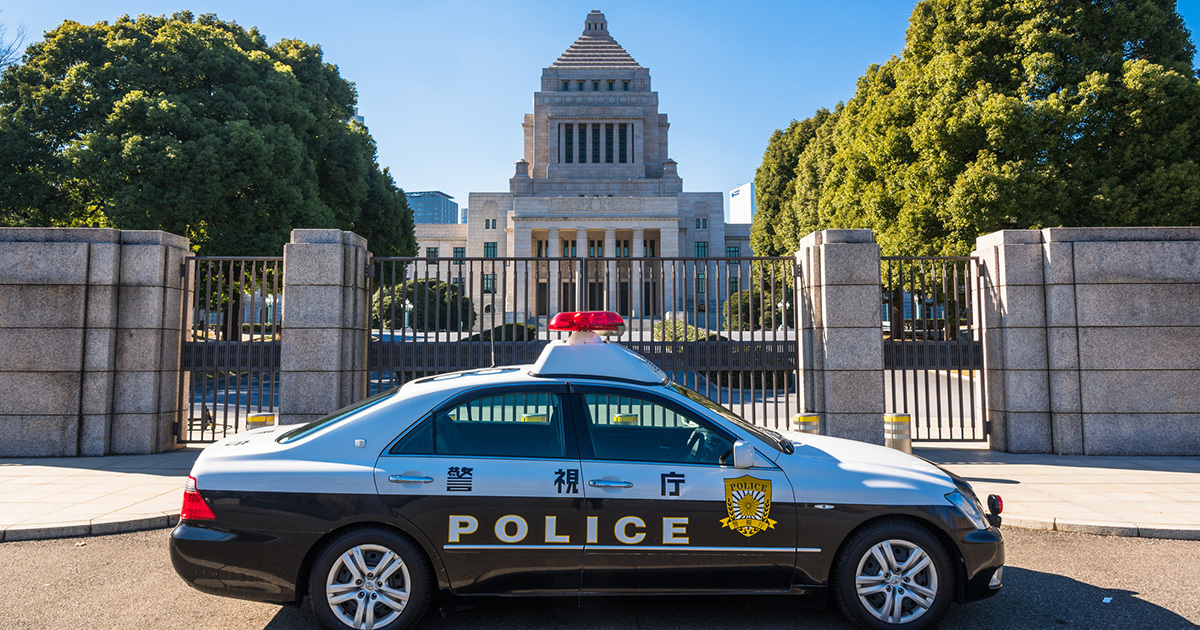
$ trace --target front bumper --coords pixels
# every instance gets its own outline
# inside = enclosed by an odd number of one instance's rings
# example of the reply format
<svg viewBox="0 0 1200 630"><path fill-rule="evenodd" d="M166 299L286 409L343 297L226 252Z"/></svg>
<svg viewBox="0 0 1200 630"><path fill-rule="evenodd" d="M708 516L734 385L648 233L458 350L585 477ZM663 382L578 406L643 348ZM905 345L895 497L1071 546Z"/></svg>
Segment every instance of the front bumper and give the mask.
<svg viewBox="0 0 1200 630"><path fill-rule="evenodd" d="M1004 566L1005 554L1002 534L997 526L984 530L972 530L963 535L958 541L958 546L963 558L966 579L961 596L963 603L984 599L995 595L1002 586L1001 576L996 575Z"/></svg>
<svg viewBox="0 0 1200 630"><path fill-rule="evenodd" d="M315 542L315 537L299 535L295 537L216 529L181 521L171 532L169 544L171 560L175 571L192 587L209 594L279 604L294 604L297 600L297 581L304 558L302 550L308 550Z"/></svg>

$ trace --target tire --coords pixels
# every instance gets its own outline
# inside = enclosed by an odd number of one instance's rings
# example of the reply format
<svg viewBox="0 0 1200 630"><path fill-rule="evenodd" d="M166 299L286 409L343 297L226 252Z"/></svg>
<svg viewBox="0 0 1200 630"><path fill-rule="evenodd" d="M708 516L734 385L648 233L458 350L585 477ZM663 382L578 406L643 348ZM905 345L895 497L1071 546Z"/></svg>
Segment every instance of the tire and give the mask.
<svg viewBox="0 0 1200 630"><path fill-rule="evenodd" d="M918 630L936 625L944 613L955 591L954 571L944 546L925 528L903 519L888 519L874 524L856 533L846 542L833 567L832 581L836 600L843 613L857 625L874 630ZM897 599L900 607L897 619Z"/></svg>
<svg viewBox="0 0 1200 630"><path fill-rule="evenodd" d="M328 543L318 554L309 576L309 597L313 612L324 627L330 630L343 630L369 627L387 630L400 630L413 627L424 615L432 597L433 578L429 563L424 554L415 544L397 533L383 529L369 528L348 531Z"/></svg>

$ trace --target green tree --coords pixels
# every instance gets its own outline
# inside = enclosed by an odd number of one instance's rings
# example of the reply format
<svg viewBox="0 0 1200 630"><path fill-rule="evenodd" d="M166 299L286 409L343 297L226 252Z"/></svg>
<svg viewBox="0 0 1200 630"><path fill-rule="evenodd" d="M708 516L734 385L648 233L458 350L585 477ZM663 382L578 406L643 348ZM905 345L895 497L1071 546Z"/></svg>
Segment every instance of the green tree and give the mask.
<svg viewBox="0 0 1200 630"><path fill-rule="evenodd" d="M815 116L801 121L793 120L785 130L776 130L771 136L761 164L755 174L756 211L751 228L751 247L757 256L786 255L782 240L783 236L778 233L785 203L789 197L798 157L815 134L816 130L830 113L822 108Z"/></svg>
<svg viewBox="0 0 1200 630"><path fill-rule="evenodd" d="M187 236L201 253L221 256L278 253L294 228L350 228L367 238L376 255L415 254L411 212L400 189L375 161L375 144L363 126L351 121L357 96L353 85L339 76L336 66L324 62L320 47L289 39L269 47L257 30L184 11L170 17L145 15L85 26L68 20L27 49L22 63L9 67L0 80L0 209L0 225L107 225L127 229L160 229Z"/></svg>
<svg viewBox="0 0 1200 630"><path fill-rule="evenodd" d="M795 178L790 219L797 233L826 228L873 228L885 254L954 255L969 253L977 236L1000 229L1063 226L1195 225L1200 222L1200 88L1191 64L1195 51L1172 0L1026 0L924 0L914 8L903 55L869 68L826 136L830 141L812 155L815 177Z"/></svg>
<svg viewBox="0 0 1200 630"><path fill-rule="evenodd" d="M455 331L468 329L474 324L476 317L471 298L461 294L457 285L433 279L418 279L403 282L394 286L381 286L372 297L372 328L399 330L408 327L418 331Z"/></svg>

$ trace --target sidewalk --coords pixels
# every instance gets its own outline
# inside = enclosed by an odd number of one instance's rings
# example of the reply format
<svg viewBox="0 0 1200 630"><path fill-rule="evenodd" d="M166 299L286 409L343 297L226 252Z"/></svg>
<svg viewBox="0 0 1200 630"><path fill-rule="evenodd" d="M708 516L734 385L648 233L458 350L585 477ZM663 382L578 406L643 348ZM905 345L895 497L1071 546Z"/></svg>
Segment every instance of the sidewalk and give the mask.
<svg viewBox="0 0 1200 630"><path fill-rule="evenodd" d="M0 540L7 541L107 534L170 527L177 521L182 501L184 484L193 463L203 449L188 448L163 454L67 458L0 458Z"/></svg>
<svg viewBox="0 0 1200 630"><path fill-rule="evenodd" d="M1110 456L1066 456L1035 454L1011 454L957 444L947 446L923 444L914 447L914 453L937 463L967 479L982 500L989 494L998 494L1004 499L1003 526L1010 527L1119 536L1200 540L1200 457Z"/></svg>
<svg viewBox="0 0 1200 630"><path fill-rule="evenodd" d="M919 445L913 452L938 463L966 478L982 498L994 492L1005 499L1004 526L1131 537L1200 539L1200 457L1099 457L1011 454L960 445ZM105 534L169 527L177 521L185 479L201 448L194 447L156 455L66 458L0 459L0 540L7 541Z"/></svg>

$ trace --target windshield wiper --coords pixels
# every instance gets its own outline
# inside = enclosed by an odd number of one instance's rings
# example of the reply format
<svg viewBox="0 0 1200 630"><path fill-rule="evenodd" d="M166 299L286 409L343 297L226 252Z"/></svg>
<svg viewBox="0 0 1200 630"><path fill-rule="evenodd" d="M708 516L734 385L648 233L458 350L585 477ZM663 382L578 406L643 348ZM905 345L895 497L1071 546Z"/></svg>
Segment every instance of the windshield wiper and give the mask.
<svg viewBox="0 0 1200 630"><path fill-rule="evenodd" d="M781 450L788 454L794 454L795 451L794 444L788 439L781 434L771 429L763 428L763 430L767 432L775 438Z"/></svg>

